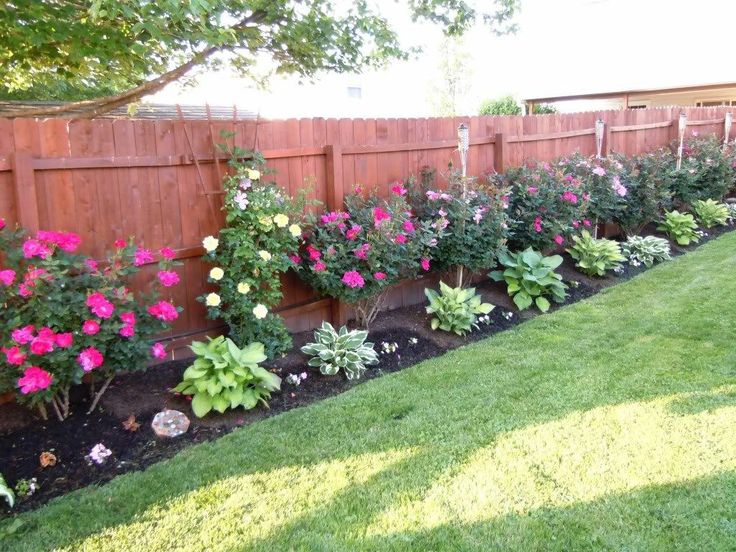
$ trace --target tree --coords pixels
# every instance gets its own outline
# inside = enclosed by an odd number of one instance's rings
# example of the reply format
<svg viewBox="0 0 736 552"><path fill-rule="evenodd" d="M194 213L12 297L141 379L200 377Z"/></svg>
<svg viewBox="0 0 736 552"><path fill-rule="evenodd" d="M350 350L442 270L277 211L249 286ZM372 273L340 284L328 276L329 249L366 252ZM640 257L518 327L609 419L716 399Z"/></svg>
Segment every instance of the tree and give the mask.
<svg viewBox="0 0 736 552"><path fill-rule="evenodd" d="M437 71L439 77L435 80L430 92L430 99L435 115L442 117L454 116L458 115L459 107L459 101L468 91L470 84L470 77L472 70L471 58L470 54L464 46L459 37L445 37L441 43Z"/></svg>
<svg viewBox="0 0 736 552"><path fill-rule="evenodd" d="M150 94L196 70L210 69L226 63L237 69L242 76L260 78L265 64L272 73L293 73L309 78L323 71L345 72L380 66L392 59L406 59L410 50L403 46L396 30L371 0L336 1L328 0L45 0L7 0L0 17L0 98L80 99L66 106L33 108L0 114L7 116L35 116L59 114L83 110L91 117ZM488 10L483 0L405 0L413 19L442 25L447 36L459 36L478 21L500 34L514 30L512 20L521 0L495 0Z"/></svg>
<svg viewBox="0 0 736 552"><path fill-rule="evenodd" d="M508 95L492 100L485 100L481 105L479 111L479 115L520 115L522 112L521 107L512 96ZM533 108L533 114L552 114L558 112L557 108L549 104L535 104Z"/></svg>

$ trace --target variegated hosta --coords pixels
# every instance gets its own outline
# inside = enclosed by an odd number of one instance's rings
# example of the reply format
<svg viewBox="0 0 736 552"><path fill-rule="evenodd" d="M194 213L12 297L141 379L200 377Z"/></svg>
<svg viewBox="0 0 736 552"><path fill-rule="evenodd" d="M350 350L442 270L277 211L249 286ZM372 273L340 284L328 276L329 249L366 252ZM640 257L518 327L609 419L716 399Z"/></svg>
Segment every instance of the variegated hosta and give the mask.
<svg viewBox="0 0 736 552"><path fill-rule="evenodd" d="M0 497L5 498L10 508L14 507L15 496L12 490L3 477L0 473Z"/></svg>
<svg viewBox="0 0 736 552"><path fill-rule="evenodd" d="M627 241L621 244L622 253L629 259L629 263L636 267L643 264L647 267L651 267L654 263L669 260L671 259L670 248L670 244L667 239L651 236L630 236Z"/></svg>
<svg viewBox="0 0 736 552"><path fill-rule="evenodd" d="M368 335L368 331L358 330L348 331L346 327L342 326L338 333L330 323L323 322L321 328L315 331L315 338L316 342L307 344L301 348L302 352L313 357L309 360L308 365L314 367L319 367L321 373L325 375L336 375L342 368L348 380L359 379L366 370L368 365L378 364L378 357L373 344L365 341Z"/></svg>
<svg viewBox="0 0 736 552"><path fill-rule="evenodd" d="M186 369L183 375L183 381L173 390L188 395L193 395L192 409L196 416L202 417L212 410L222 413L229 408L235 408L242 406L246 409L251 409L260 401L266 406L271 393L280 389L281 378L257 365L266 360L263 343L252 343L241 349L231 339L220 336L205 342L193 342L190 347L197 357L193 364Z"/></svg>

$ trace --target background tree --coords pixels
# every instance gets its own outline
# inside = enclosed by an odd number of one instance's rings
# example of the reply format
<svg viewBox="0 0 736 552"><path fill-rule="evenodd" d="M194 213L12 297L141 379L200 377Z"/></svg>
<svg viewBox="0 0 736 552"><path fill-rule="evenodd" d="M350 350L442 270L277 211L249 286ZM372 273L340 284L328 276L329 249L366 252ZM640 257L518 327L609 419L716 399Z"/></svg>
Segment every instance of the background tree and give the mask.
<svg viewBox="0 0 736 552"><path fill-rule="evenodd" d="M479 115L521 115L522 112L521 107L511 95L507 95L493 100L486 100L482 102L479 111ZM555 107L549 104L534 104L533 114L548 114L557 113L558 111Z"/></svg>
<svg viewBox="0 0 736 552"><path fill-rule="evenodd" d="M453 116L458 115L462 107L461 100L468 92L472 73L472 55L464 46L461 37L445 37L440 46L436 78L433 82L430 92L430 101L434 114L441 117Z"/></svg>
<svg viewBox="0 0 736 552"><path fill-rule="evenodd" d="M7 0L0 16L0 98L80 100L64 106L32 108L0 114L7 116L41 116L82 110L92 117L148 95L198 69L211 69L226 63L236 68L243 77L262 78L264 65L272 73L295 73L309 78L322 71L343 72L381 66L389 60L407 58L409 51L377 4L369 0L340 1L324 0L162 0L144 2L139 0ZM428 21L441 25L448 36L460 35L477 22L483 22L498 34L513 30L512 18L519 7L519 0L404 0L414 20Z"/></svg>

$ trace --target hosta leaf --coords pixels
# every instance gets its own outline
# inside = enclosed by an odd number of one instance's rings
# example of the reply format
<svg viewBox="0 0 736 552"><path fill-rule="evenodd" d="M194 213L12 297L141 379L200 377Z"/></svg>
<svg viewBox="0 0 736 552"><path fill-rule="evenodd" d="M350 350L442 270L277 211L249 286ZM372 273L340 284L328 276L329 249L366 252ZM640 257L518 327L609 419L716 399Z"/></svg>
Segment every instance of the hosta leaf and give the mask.
<svg viewBox="0 0 736 552"><path fill-rule="evenodd" d="M212 402L210 398L207 394L203 393L199 393L194 395L191 405L194 413L197 417L201 418L203 417L212 410Z"/></svg>
<svg viewBox="0 0 736 552"><path fill-rule="evenodd" d="M550 304L548 300L544 297L540 297L535 298L535 302L538 308L543 312L547 312L550 307Z"/></svg>

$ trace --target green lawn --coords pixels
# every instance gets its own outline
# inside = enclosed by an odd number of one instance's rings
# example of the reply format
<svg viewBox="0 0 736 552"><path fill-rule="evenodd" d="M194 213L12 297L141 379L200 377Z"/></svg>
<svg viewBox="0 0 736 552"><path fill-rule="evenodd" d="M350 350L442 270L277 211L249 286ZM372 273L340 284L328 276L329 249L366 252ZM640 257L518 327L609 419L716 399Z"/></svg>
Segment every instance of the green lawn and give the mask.
<svg viewBox="0 0 736 552"><path fill-rule="evenodd" d="M589 300L522 324L516 329L365 384L332 399L243 428L215 442L196 446L142 473L123 475L104 487L73 493L21 518L26 522L20 532L0 545L2 550L351 550L700 550L736 550L736 254L736 232Z"/></svg>

